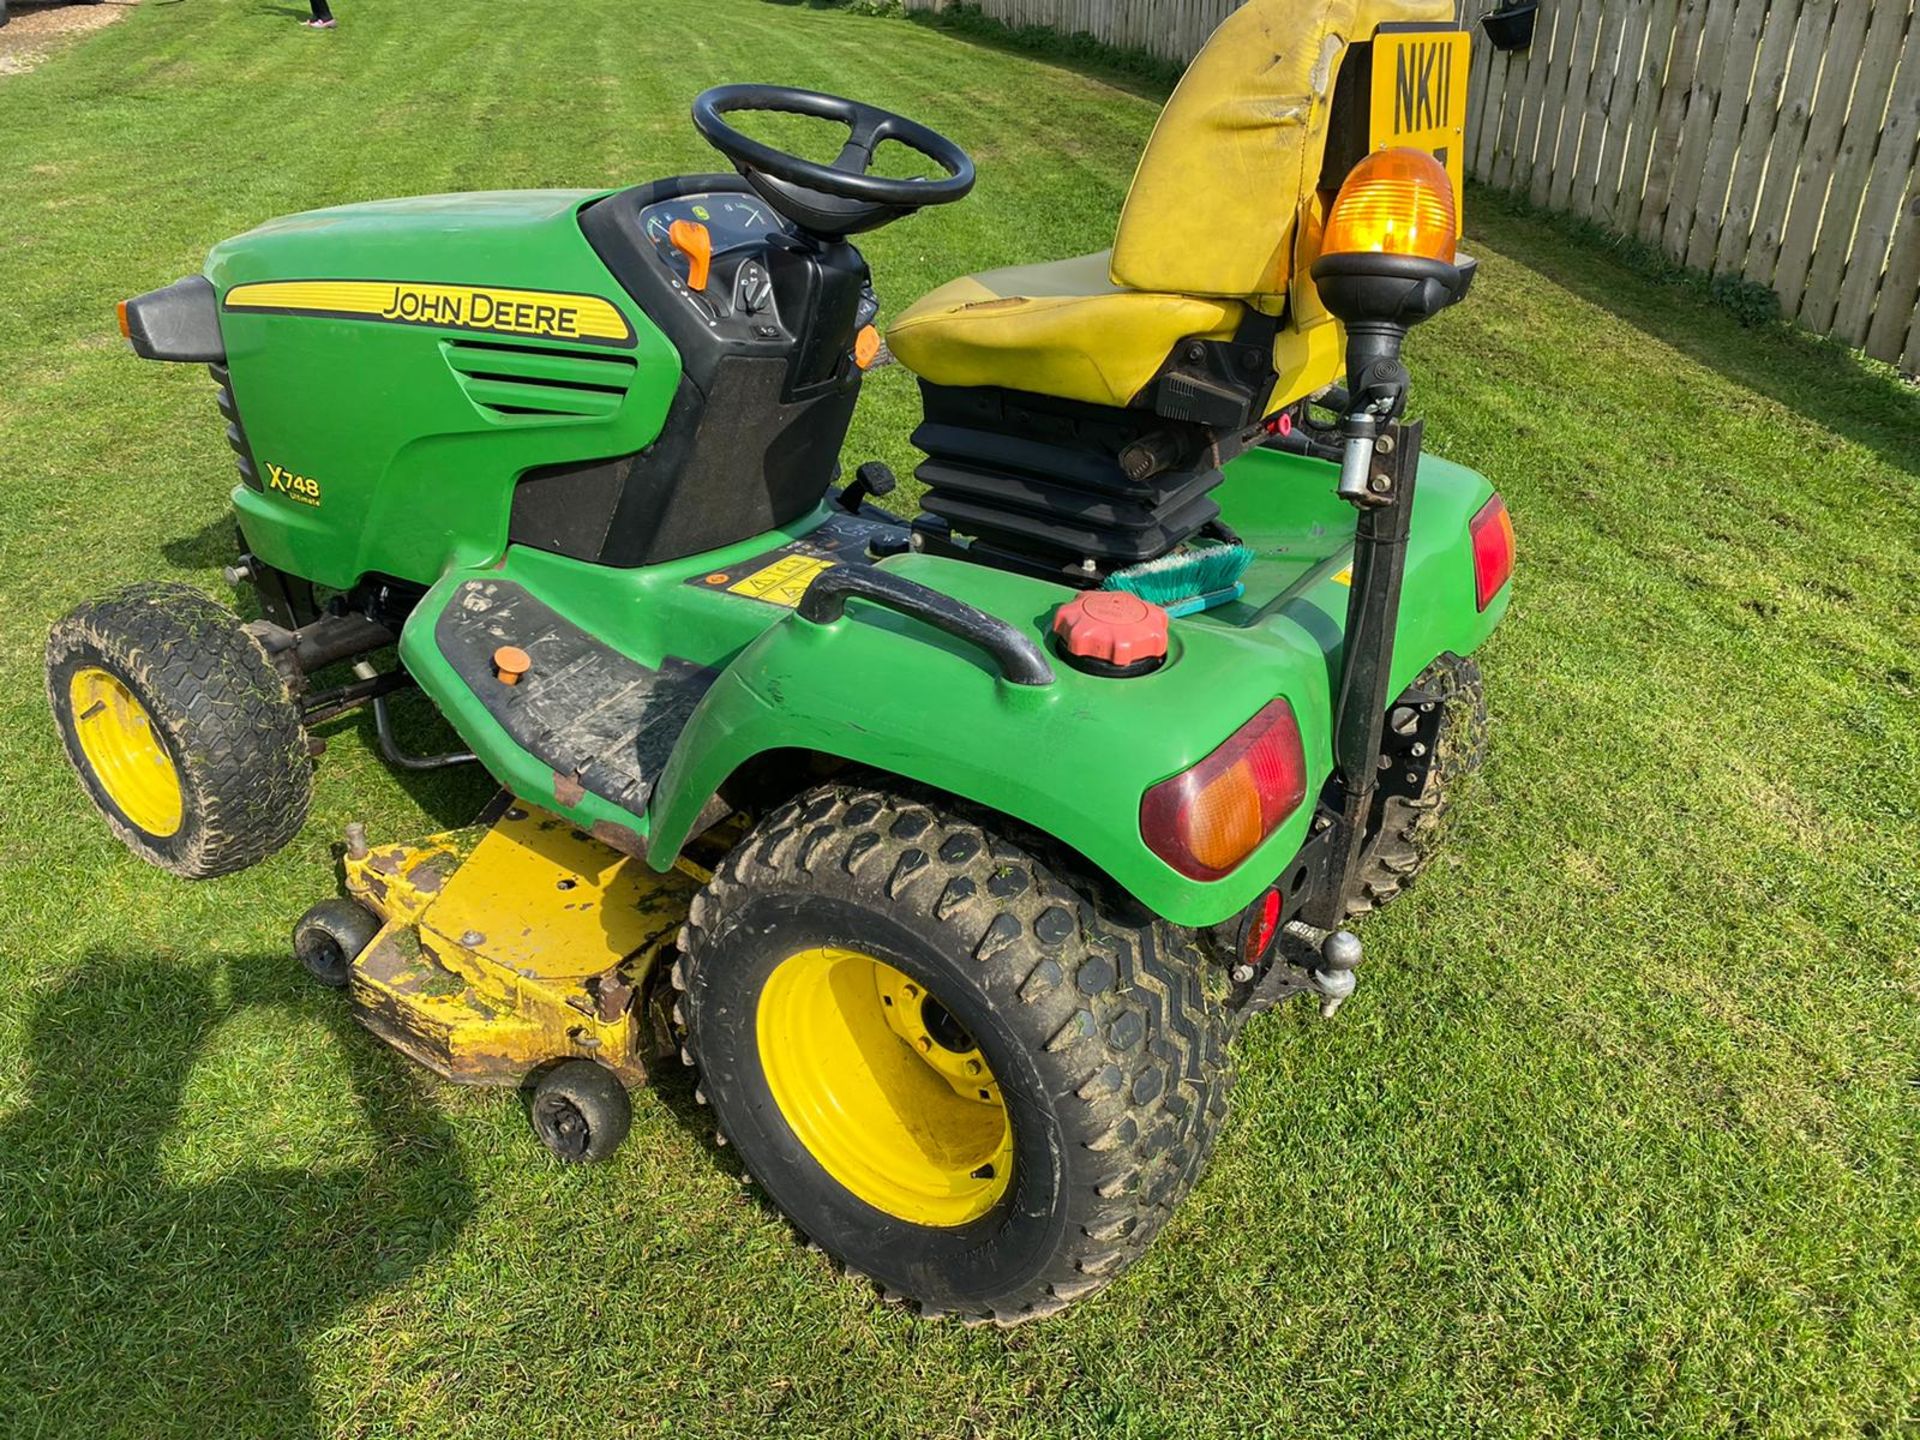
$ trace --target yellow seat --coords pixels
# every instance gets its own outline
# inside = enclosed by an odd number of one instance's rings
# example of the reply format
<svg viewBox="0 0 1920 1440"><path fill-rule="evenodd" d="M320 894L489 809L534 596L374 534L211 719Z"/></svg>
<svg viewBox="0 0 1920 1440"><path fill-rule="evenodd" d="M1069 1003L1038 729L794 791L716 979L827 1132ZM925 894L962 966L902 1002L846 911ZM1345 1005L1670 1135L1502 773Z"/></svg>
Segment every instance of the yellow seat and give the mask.
<svg viewBox="0 0 1920 1440"><path fill-rule="evenodd" d="M908 368L936 383L952 386L1001 386L1111 406L1124 406L1149 382L1178 342L1189 337L1230 339L1246 309L1232 299L1137 291L1115 284L1110 277L1111 251L1066 260L997 270L956 279L928 294L893 322L887 337L893 353Z"/></svg>
<svg viewBox="0 0 1920 1440"><path fill-rule="evenodd" d="M1250 0L1222 23L1192 62L1156 125L1123 207L1113 250L1072 260L993 271L951 282L922 298L895 321L888 336L895 357L925 380L947 387L995 386L1110 406L1130 404L1184 339L1229 339L1249 309L1284 318L1276 339L1274 407L1329 384L1339 373L1342 342L1307 276L1325 200L1317 193L1335 85L1347 47L1389 22L1453 23L1453 0Z"/></svg>

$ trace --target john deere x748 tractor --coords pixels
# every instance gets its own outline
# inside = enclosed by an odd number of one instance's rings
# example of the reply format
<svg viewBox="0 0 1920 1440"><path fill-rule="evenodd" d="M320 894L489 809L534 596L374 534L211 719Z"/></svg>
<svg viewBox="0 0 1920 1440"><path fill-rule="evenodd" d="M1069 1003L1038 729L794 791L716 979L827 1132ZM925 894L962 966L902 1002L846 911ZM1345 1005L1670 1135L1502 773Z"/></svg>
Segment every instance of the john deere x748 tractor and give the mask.
<svg viewBox="0 0 1920 1440"><path fill-rule="evenodd" d="M527 1086L535 1131L562 1160L603 1159L628 1131L628 1088L668 1056L686 1060L718 1130L782 1211L849 1268L931 1311L1014 1322L1098 1289L1137 1258L1203 1168L1226 1106L1230 1041L1243 1017L1302 992L1330 1013L1352 990L1361 948L1347 921L1395 896L1432 856L1440 813L1482 749L1486 709L1474 653L1505 611L1514 542L1504 506L1481 476L1422 452L1400 348L1408 329L1465 296L1474 268L1456 249L1467 48L1444 0L1253 0L1222 25L1173 95L1142 159L1109 252L956 279L875 330L879 304L855 237L969 193L974 167L953 140L868 104L765 84L702 93L692 120L732 168L619 190L469 194L351 205L278 220L213 248L203 273L126 303L122 324L141 357L209 365L239 471L237 581L258 607L247 624L189 587L139 583L69 614L48 640L49 696L70 756L93 800L136 854L189 878L256 864L300 830L313 781L308 726L362 704L395 764L481 763L502 793L474 826L402 844L346 832L343 890L299 921L294 949L378 1036L453 1081ZM838 461L866 368L888 349L922 384L918 514L881 507L893 476L869 462L841 486ZM831 164L785 152L737 128L751 111L842 122L849 135ZM406 754L389 725L388 697L417 685L460 736L462 754ZM918 179L873 164L880 146L903 146L928 162Z"/></svg>

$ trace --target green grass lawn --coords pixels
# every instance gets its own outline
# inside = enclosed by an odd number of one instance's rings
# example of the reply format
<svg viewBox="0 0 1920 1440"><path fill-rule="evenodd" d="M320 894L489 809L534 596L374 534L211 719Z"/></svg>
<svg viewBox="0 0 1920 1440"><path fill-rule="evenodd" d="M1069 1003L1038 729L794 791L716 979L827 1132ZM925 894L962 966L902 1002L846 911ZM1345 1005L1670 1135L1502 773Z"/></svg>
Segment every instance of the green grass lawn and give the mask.
<svg viewBox="0 0 1920 1440"><path fill-rule="evenodd" d="M890 311L954 273L1104 246L1157 97L903 21L743 0L434 5L342 0L337 34L302 33L283 0L148 0L124 22L0 88L0 1228L0 1435L457 1435L1920 1434L1920 397L1891 377L1804 338L1756 331L1478 196L1468 228L1484 269L1472 301L1416 337L1413 366L1431 448L1491 474L1515 511L1523 561L1512 615L1486 654L1497 745L1436 874L1365 930L1370 957L1358 996L1332 1024L1291 1008L1249 1028L1237 1108L1210 1174L1145 1260L1109 1292L1055 1320L1005 1333L916 1323L802 1248L706 1134L680 1078L638 1096L633 1139L609 1167L574 1173L545 1161L510 1094L439 1087L356 1030L284 954L290 921L335 883L328 847L351 817L392 838L463 821L484 797L480 776L392 777L354 719L330 725L311 825L288 851L249 874L193 886L139 866L84 806L44 712L39 648L48 623L78 599L136 577L175 576L222 594L232 465L202 372L136 363L113 332L112 302L197 270L209 245L270 216L340 201L461 188L616 185L714 165L685 116L700 87L755 78L849 92L926 120L972 149L982 176L974 199L884 230L866 247ZM895 369L871 384L849 454L910 468L911 381Z"/></svg>

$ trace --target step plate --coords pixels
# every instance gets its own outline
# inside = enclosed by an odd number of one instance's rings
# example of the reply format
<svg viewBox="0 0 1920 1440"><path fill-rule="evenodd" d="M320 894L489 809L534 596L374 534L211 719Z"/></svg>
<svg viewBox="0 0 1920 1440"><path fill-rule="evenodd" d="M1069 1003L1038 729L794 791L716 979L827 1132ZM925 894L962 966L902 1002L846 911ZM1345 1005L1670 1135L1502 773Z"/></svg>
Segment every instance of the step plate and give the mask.
<svg viewBox="0 0 1920 1440"><path fill-rule="evenodd" d="M654 670L608 647L512 581L475 579L462 582L444 609L434 631L439 649L491 715L521 747L547 764L556 776L558 794L572 784L641 816L685 723L719 672L672 656ZM531 667L516 686L502 683L493 672L493 656L501 646L517 646L531 658Z"/></svg>

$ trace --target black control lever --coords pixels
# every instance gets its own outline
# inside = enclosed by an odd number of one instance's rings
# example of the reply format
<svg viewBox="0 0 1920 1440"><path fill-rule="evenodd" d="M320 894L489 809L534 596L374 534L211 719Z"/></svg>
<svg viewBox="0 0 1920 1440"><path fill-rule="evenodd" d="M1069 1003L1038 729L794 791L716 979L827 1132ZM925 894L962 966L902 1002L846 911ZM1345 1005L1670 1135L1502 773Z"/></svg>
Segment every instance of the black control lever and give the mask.
<svg viewBox="0 0 1920 1440"><path fill-rule="evenodd" d="M854 480L840 490L836 498L838 504L849 514L859 514L864 503L870 498L883 497L893 492L897 484L896 476L884 462L870 460L857 467Z"/></svg>

